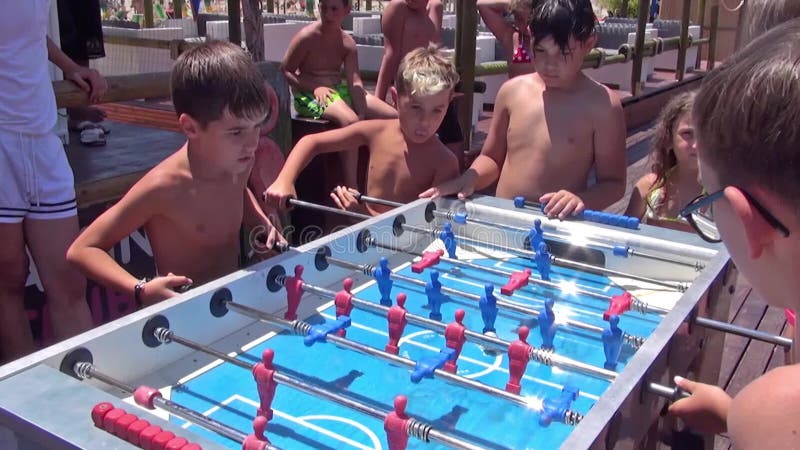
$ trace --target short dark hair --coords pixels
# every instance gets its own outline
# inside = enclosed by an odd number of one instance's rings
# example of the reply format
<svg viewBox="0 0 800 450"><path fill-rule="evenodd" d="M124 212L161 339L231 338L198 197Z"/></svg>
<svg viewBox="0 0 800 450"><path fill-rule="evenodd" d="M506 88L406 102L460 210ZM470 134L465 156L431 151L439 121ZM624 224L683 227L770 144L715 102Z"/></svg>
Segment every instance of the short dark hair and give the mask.
<svg viewBox="0 0 800 450"><path fill-rule="evenodd" d="M530 28L534 42L538 42L550 36L565 54L569 49L569 38L573 37L583 43L595 33L596 18L590 0L542 0L536 2L531 19Z"/></svg>
<svg viewBox="0 0 800 450"><path fill-rule="evenodd" d="M226 106L234 117L256 119L271 113L262 75L258 67L240 47L226 41L210 41L181 54L173 68L171 76L171 89L173 105L177 114L187 114L200 123L204 127L213 121L221 118Z"/></svg>
<svg viewBox="0 0 800 450"><path fill-rule="evenodd" d="M694 104L693 113L701 156L714 170L723 186L734 185L743 187L760 186L772 192L800 213L800 19L796 19L776 27L762 35L705 76Z"/></svg>

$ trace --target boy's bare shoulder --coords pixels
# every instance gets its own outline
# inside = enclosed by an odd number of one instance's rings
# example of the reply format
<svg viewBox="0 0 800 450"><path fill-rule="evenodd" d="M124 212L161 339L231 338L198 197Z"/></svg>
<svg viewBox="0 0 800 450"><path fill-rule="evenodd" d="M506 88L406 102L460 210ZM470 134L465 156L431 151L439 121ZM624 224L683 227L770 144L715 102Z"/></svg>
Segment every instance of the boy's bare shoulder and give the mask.
<svg viewBox="0 0 800 450"><path fill-rule="evenodd" d="M796 421L800 414L800 386L796 383L800 375L800 365L795 364L774 369L761 376L745 387L732 401L728 416L728 430L737 448L742 449L771 448L797 448L800 444L800 421Z"/></svg>
<svg viewBox="0 0 800 450"><path fill-rule="evenodd" d="M178 198L181 194L192 181L191 173L183 162L185 161L184 155L180 155L181 151L169 157L160 163L143 176L135 185L136 191L142 194L155 199L160 199L169 200L173 198Z"/></svg>
<svg viewBox="0 0 800 450"><path fill-rule="evenodd" d="M352 36L343 30L341 34L342 34L342 40L345 48L349 50L350 49L356 49L356 43Z"/></svg>
<svg viewBox="0 0 800 450"><path fill-rule="evenodd" d="M581 84L581 96L584 97L588 105L603 107L618 108L622 107L620 98L613 90L589 77L584 75Z"/></svg>
<svg viewBox="0 0 800 450"><path fill-rule="evenodd" d="M397 17L405 14L409 11L407 5L402 1L398 1L390 1L388 5L384 8L383 15L387 16L387 18L392 17Z"/></svg>
<svg viewBox="0 0 800 450"><path fill-rule="evenodd" d="M543 87L541 83L531 74L525 74L508 79L502 83L496 98L496 103L504 103L502 104L512 103L516 99L524 99L529 98L532 93L542 91Z"/></svg>

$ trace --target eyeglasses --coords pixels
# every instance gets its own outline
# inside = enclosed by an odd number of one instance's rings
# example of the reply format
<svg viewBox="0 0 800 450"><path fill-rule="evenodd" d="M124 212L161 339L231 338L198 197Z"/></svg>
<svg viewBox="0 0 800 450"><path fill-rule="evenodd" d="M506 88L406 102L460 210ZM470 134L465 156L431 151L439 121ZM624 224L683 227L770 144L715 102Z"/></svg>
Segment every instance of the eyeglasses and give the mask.
<svg viewBox="0 0 800 450"><path fill-rule="evenodd" d="M722 241L721 237L714 222L712 206L713 202L723 197L725 187L711 194L702 194L694 199L685 207L680 211L679 215L685 218L703 240L712 243L718 243ZM779 231L784 237L788 237L790 233L787 227L785 226L759 202L751 195L742 189L737 187L747 199L772 227Z"/></svg>

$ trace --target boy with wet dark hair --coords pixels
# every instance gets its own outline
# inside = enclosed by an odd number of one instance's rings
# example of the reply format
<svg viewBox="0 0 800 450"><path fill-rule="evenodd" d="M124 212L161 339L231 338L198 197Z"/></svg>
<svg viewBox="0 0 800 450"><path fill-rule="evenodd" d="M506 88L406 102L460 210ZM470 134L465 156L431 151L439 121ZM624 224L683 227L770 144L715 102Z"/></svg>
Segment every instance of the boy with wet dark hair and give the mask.
<svg viewBox="0 0 800 450"><path fill-rule="evenodd" d="M171 81L172 97L180 126L187 138L186 144L150 171L117 203L95 220L72 244L66 257L87 276L109 288L129 294L142 304L147 305L177 295L175 289L183 286L201 284L235 271L239 265L240 231L242 224L265 227L268 247L281 238L246 185L252 167L262 125L271 112L260 70L239 46L222 41L205 43L181 55L173 69ZM106 252L124 237L143 226L151 245L158 274L157 278L139 280L119 266Z"/></svg>
<svg viewBox="0 0 800 450"><path fill-rule="evenodd" d="M427 197L459 193L459 197L464 198L497 182L496 196L506 198L522 197L547 204L543 211L550 216L562 218L579 213L586 208L602 210L621 198L625 193L626 175L625 144L626 131L621 102L614 92L583 74L581 70L584 58L597 42L594 32L595 16L589 0L542 0L535 8L531 26L534 37L534 62L537 72L512 78L503 84L497 95L492 122L481 154L463 175L422 193ZM589 175L594 168L596 182L589 187Z"/></svg>

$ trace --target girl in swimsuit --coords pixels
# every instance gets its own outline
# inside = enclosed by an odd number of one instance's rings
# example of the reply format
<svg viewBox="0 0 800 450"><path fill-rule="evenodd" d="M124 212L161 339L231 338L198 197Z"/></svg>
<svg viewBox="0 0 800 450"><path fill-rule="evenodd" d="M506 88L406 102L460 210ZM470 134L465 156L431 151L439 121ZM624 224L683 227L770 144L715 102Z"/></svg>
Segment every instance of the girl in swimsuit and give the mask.
<svg viewBox="0 0 800 450"><path fill-rule="evenodd" d="M509 78L524 74L531 73L535 71L532 61L532 39L529 24L535 0L478 0L476 4L485 24L492 32L501 45L508 64ZM508 21L503 15L509 11L514 21Z"/></svg>
<svg viewBox="0 0 800 450"><path fill-rule="evenodd" d="M692 122L691 111L695 93L689 92L678 95L667 104L660 114L653 140L652 161L652 172L639 179L632 195L625 215L640 217L644 223L691 232L690 226L678 214L681 209L701 193L701 187L698 181L698 172L697 149Z"/></svg>

